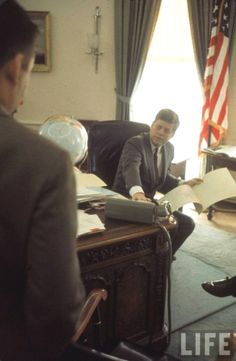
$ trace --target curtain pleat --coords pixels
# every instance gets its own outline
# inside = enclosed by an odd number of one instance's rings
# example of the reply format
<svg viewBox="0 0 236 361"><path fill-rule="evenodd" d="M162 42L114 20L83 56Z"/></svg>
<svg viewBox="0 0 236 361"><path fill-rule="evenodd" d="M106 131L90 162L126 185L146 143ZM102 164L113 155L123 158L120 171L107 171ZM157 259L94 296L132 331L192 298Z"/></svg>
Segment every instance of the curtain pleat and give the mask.
<svg viewBox="0 0 236 361"><path fill-rule="evenodd" d="M117 97L116 116L117 120L130 120L130 101L132 94L140 79L145 63L151 39L158 16L161 3L161 0L140 0L136 1L132 0L115 0L115 55L116 77L116 93Z"/></svg>

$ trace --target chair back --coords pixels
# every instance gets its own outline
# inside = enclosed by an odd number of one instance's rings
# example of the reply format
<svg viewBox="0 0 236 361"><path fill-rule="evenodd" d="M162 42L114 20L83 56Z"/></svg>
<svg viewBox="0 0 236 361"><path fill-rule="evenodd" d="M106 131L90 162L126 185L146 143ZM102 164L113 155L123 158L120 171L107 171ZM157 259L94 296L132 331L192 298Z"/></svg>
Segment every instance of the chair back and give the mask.
<svg viewBox="0 0 236 361"><path fill-rule="evenodd" d="M113 120L109 121L99 121L90 128L88 140L88 154L87 163L88 171L95 174L104 181L109 189L112 187L122 150L125 143L128 139L143 132L149 131L150 127L146 124L128 121L118 121Z"/></svg>

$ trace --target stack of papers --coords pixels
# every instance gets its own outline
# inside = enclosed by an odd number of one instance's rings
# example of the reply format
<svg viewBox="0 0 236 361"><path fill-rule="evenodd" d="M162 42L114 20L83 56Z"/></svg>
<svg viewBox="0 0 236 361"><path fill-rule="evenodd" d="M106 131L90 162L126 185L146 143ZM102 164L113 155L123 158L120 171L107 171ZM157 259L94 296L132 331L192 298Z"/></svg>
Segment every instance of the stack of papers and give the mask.
<svg viewBox="0 0 236 361"><path fill-rule="evenodd" d="M77 235L78 236L89 234L92 234L101 232L105 230L105 226L104 225L96 214L92 215L86 213L82 210L78 210L77 213L78 226Z"/></svg>
<svg viewBox="0 0 236 361"><path fill-rule="evenodd" d="M101 188L106 185L101 179L94 174L88 173L82 173L78 168L74 167L74 172L76 183L76 188L77 202L79 203L101 199L105 198L107 196L106 189Z"/></svg>
<svg viewBox="0 0 236 361"><path fill-rule="evenodd" d="M108 197L112 196L119 197L124 197L117 193L110 190L106 188L103 187L107 185L101 179L94 174L88 173L82 173L78 168L74 167L74 172L76 183L76 190L77 202L80 203L97 200L103 200Z"/></svg>
<svg viewBox="0 0 236 361"><path fill-rule="evenodd" d="M86 187L80 186L78 187L77 188L77 192L76 196L77 198L77 202L80 203L89 201L93 201L94 200L103 198L103 197L100 192L91 189Z"/></svg>
<svg viewBox="0 0 236 361"><path fill-rule="evenodd" d="M77 202L80 203L86 202L88 201L92 201L100 199L105 199L106 197L113 196L117 195L118 194L105 188L99 187L90 187L78 186L77 189Z"/></svg>

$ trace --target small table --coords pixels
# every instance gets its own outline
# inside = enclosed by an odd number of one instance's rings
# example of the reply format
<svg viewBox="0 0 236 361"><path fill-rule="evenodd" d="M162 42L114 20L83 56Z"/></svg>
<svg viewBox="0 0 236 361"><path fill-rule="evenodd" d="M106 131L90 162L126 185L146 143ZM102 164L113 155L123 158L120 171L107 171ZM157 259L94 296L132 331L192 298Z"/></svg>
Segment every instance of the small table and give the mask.
<svg viewBox="0 0 236 361"><path fill-rule="evenodd" d="M206 148L203 152L203 154L206 154L207 158L207 162L206 171L208 172L214 169L226 167L230 170L232 171L236 171L236 158L230 157L226 155L219 153L215 152L215 154L212 150L208 151ZM211 220L213 216L213 212L217 210L217 205L213 205L209 207L207 217L210 221ZM222 201L224 202L218 202L219 205L222 205L222 210L224 205L226 204L226 201ZM229 208L228 212L233 207L232 205L227 208ZM235 211L236 209L236 204L235 206Z"/></svg>

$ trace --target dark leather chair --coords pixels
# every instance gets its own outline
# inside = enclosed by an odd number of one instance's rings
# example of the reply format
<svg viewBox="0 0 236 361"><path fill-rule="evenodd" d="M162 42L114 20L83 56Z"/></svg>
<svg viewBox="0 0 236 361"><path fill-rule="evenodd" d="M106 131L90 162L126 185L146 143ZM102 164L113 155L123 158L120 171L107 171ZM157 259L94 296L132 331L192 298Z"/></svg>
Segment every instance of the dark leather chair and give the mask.
<svg viewBox="0 0 236 361"><path fill-rule="evenodd" d="M79 360L88 361L182 361L170 355L162 353L156 353L154 352L150 353L150 351L145 351L142 346L134 345L128 342L120 342L116 348L111 353L107 353L90 348L86 346L80 344L76 345L74 349L72 349L69 355L69 360L62 360L65 361L81 361Z"/></svg>
<svg viewBox="0 0 236 361"><path fill-rule="evenodd" d="M104 181L109 189L112 187L122 150L125 142L130 138L143 132L149 131L150 127L146 124L128 121L118 121L112 120L110 121L100 121L95 123L90 127L88 135L88 149L87 168L88 172L95 174Z"/></svg>

